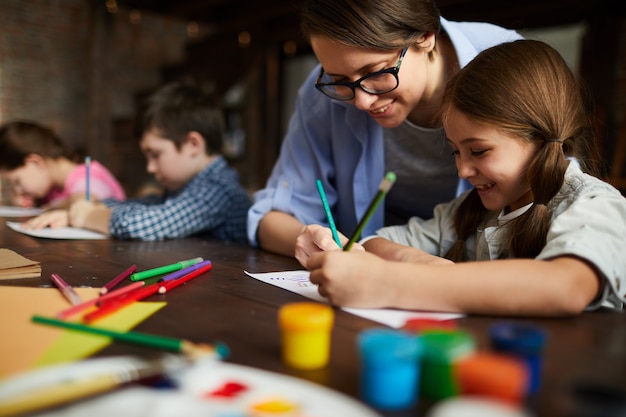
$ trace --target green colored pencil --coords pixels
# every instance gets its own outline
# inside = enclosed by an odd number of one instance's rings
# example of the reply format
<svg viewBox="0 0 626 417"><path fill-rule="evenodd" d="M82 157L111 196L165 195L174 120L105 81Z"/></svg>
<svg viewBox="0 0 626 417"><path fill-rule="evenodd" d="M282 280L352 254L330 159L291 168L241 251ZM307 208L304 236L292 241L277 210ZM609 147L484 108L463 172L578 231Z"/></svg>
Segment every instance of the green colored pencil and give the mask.
<svg viewBox="0 0 626 417"><path fill-rule="evenodd" d="M339 247L340 248L342 246L334 220L321 180L317 179L316 183L318 190L327 218L331 231L333 238Z"/></svg>
<svg viewBox="0 0 626 417"><path fill-rule="evenodd" d="M197 357L204 356L208 354L214 354L221 358L225 358L228 354L228 347L220 342L215 345L195 344L187 340L136 332L119 332L112 330L87 325L34 315L32 318L32 322L43 324L109 337L118 341L171 351L184 353L188 357Z"/></svg>
<svg viewBox="0 0 626 417"><path fill-rule="evenodd" d="M364 228L374 213L381 202L396 180L396 175L392 172L388 172L383 180L382 180L377 193L370 204L356 229L343 250L347 252L360 236Z"/></svg>

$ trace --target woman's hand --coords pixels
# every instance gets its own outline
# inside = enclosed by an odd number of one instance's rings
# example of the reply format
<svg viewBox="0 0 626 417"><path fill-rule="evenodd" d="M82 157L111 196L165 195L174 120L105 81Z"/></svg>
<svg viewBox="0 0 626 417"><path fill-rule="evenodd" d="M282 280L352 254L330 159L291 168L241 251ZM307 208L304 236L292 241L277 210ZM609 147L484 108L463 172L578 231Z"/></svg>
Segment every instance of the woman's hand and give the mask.
<svg viewBox="0 0 626 417"><path fill-rule="evenodd" d="M295 251L295 256L304 268L310 269L307 264L309 258L312 254L327 251L337 251L342 249L333 238L331 229L315 224L304 227L296 240ZM341 234L338 234L343 247L348 241L348 238ZM359 244L352 246L351 250L364 250Z"/></svg>

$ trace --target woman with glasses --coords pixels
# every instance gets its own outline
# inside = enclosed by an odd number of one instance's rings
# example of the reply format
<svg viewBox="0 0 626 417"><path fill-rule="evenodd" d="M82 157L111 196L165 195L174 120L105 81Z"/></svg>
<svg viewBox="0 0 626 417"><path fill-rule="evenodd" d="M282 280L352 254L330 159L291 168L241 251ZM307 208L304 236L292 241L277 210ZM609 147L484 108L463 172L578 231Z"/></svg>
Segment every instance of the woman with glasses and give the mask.
<svg viewBox="0 0 626 417"><path fill-rule="evenodd" d="M337 227L344 235L351 235L377 191L385 172L394 171L398 179L386 197L384 206L375 213L362 232L369 236L382 226L404 223L412 216L431 218L435 204L452 199L467 188L458 179L454 158L438 118L442 94L448 79L481 51L493 45L521 38L516 32L485 23L451 22L442 18L432 0L304 0L301 12L301 27L320 63L300 88L295 109L277 161L265 188L257 192L248 215L248 237L251 244L274 252L293 256L297 237L307 224L327 224L326 215L316 187L316 179L321 181ZM337 243L307 241L311 251L328 249Z"/></svg>

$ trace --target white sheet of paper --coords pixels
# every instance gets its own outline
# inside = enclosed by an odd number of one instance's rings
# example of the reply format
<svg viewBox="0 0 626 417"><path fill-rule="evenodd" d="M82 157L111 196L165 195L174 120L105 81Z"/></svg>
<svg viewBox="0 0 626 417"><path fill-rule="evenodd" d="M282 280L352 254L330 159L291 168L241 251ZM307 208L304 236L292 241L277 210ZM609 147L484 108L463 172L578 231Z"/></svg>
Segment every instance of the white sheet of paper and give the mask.
<svg viewBox="0 0 626 417"><path fill-rule="evenodd" d="M313 300L324 303L328 303L328 300L319 295L316 285L310 282L309 277L309 271L303 270L295 270L293 271L285 271L261 273L252 273L244 271L248 276L261 281L284 289L301 295ZM452 313L441 313L425 312L406 310L382 309L342 308L342 310L361 317L387 325L394 328L401 328L407 320L416 318L425 319L446 320L455 319L463 316L462 314Z"/></svg>
<svg viewBox="0 0 626 417"><path fill-rule="evenodd" d="M0 217L29 217L36 216L42 213L44 211L39 208L30 208L14 206L0 206Z"/></svg>
<svg viewBox="0 0 626 417"><path fill-rule="evenodd" d="M84 229L70 227L54 228L47 228L36 230L24 229L19 222L13 222L7 221L6 224L15 231L28 235L41 238L60 239L94 240L108 239L108 236L99 233Z"/></svg>

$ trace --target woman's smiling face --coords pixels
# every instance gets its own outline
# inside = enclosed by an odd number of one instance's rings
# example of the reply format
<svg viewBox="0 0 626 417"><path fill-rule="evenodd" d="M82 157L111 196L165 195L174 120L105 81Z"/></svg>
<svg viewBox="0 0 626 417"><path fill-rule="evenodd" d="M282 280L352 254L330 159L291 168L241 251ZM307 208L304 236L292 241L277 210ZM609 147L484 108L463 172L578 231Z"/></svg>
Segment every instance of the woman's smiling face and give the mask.
<svg viewBox="0 0 626 417"><path fill-rule="evenodd" d="M454 151L458 173L460 177L466 179L476 188L483 204L487 209L497 211L504 209L508 212L515 210L532 202L533 198L531 190L525 175L526 169L536 152L535 145L519 138L508 135L490 126L480 123L469 118L453 106L445 117L444 126L448 140Z"/></svg>
<svg viewBox="0 0 626 417"><path fill-rule="evenodd" d="M428 52L411 46L407 51L402 62L398 75L399 83L398 87L392 91L380 95L367 93L359 88L355 88L355 97L349 101L359 109L367 112L377 123L386 128L398 127L408 116L418 104L423 97L427 81ZM311 45L326 74L335 82L342 81L354 82L362 77L371 73L396 66L400 57L402 46L396 51L375 51L357 47L343 45L323 36L311 36Z"/></svg>

